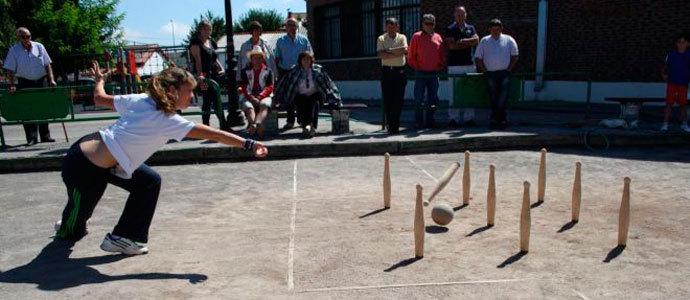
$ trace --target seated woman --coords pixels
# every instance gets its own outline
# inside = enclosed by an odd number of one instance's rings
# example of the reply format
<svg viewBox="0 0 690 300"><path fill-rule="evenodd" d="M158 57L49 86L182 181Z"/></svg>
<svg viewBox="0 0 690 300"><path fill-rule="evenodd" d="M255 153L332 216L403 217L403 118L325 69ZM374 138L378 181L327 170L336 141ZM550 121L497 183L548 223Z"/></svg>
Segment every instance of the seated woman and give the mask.
<svg viewBox="0 0 690 300"><path fill-rule="evenodd" d="M255 46L247 55L250 62L247 67L242 70L240 75L241 79L238 91L240 98L240 107L244 112L248 122L247 131L250 135L257 134L263 138L265 128L263 123L267 116L272 105L272 95L274 83L274 76L270 69L265 65L265 54L259 46Z"/></svg>
<svg viewBox="0 0 690 300"><path fill-rule="evenodd" d="M339 109L342 105L339 91L328 75L319 64L314 64L314 57L312 52L301 52L298 57L298 64L288 71L284 78L280 80L276 90L276 106L283 105L289 108L288 104L294 104L297 109L297 120L303 129L303 135L309 138L314 136L318 125L318 114L320 106L326 104L332 109Z"/></svg>

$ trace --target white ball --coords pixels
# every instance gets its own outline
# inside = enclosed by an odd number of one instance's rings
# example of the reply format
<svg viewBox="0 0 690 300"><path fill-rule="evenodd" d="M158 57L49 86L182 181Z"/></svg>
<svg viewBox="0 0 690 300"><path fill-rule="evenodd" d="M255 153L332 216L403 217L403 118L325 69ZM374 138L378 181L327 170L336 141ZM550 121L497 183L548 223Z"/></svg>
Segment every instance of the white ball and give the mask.
<svg viewBox="0 0 690 300"><path fill-rule="evenodd" d="M440 202L433 206L431 213L431 216L434 222L439 225L444 226L448 224L453 220L454 216L454 211L452 207L447 203L443 202Z"/></svg>

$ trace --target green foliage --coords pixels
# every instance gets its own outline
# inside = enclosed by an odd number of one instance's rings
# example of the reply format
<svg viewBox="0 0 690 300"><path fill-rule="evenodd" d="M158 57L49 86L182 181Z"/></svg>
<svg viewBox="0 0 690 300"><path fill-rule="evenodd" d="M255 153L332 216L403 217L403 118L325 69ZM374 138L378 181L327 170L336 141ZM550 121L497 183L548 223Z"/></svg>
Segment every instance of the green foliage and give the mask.
<svg viewBox="0 0 690 300"><path fill-rule="evenodd" d="M3 60L7 49L16 42L16 26L11 16L10 11L10 5L8 0L0 0L0 60Z"/></svg>
<svg viewBox="0 0 690 300"><path fill-rule="evenodd" d="M225 35L225 19L220 16L215 16L212 11L208 10L205 15L201 14L199 19L194 19L191 29L184 41L184 44L189 44L189 41L198 34L197 28L201 20L205 19L210 21L212 25L211 39L216 41Z"/></svg>
<svg viewBox="0 0 690 300"><path fill-rule="evenodd" d="M276 10L274 9L250 9L249 11L239 17L239 21L234 23L234 32L249 32L249 26L252 21L257 21L261 23L264 31L278 31L284 22L285 17Z"/></svg>
<svg viewBox="0 0 690 300"><path fill-rule="evenodd" d="M45 45L46 49L53 59L54 68L59 74L64 70L63 66L68 66L70 72L76 67L81 67L88 63L88 59L77 60L73 55L72 58L54 59L66 55L97 53L101 53L106 49L110 49L123 45L120 24L124 18L123 14L117 15L115 10L120 0L0 0L0 48L4 51L16 42L16 27L26 27L32 32L32 39Z"/></svg>
<svg viewBox="0 0 690 300"><path fill-rule="evenodd" d="M119 25L125 15L115 15L116 6L119 0L80 0L78 6L72 1L60 1L46 0L38 7L32 18L32 25L30 29L34 34L34 39L43 43L51 55L57 56L80 53L102 53L104 49L116 47L121 44L122 34L119 29Z"/></svg>

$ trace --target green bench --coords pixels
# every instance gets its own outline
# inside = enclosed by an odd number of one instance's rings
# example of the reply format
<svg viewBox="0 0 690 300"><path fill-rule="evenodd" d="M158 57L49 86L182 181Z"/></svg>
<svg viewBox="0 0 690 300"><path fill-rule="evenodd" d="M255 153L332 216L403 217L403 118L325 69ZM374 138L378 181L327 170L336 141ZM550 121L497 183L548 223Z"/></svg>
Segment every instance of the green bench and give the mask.
<svg viewBox="0 0 690 300"><path fill-rule="evenodd" d="M491 108L487 83L485 75L482 73L450 74L440 73L436 75L413 75L408 77L409 81L421 78L437 77L441 79L445 79L454 80L452 85L454 98L450 105L438 105L433 108L438 109L461 108ZM510 108L517 108L532 104L525 99L525 83L527 79L532 79L539 76L543 78L562 77L571 78L575 77L585 79L587 86L585 108L585 119L589 119L592 82L589 74L580 72L547 72L543 73L515 73L511 75L507 107ZM405 105L402 110L428 109L432 107L427 106ZM382 111L382 130L386 127L385 111Z"/></svg>

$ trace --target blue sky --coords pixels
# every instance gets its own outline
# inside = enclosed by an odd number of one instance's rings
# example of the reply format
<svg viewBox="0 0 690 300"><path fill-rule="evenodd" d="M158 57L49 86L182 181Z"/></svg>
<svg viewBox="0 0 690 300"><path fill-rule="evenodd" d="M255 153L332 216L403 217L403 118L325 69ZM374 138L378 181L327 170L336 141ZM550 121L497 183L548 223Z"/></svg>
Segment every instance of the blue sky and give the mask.
<svg viewBox="0 0 690 300"><path fill-rule="evenodd" d="M217 15L224 16L224 0L121 0L118 9L118 13L125 13L125 18L121 24L127 41L135 41L139 43L157 43L163 45L173 45L173 29L174 27L175 43L180 44L189 31L194 18L198 19L200 14L210 10ZM306 12L306 0L233 0L232 5L233 20L252 8L275 9L281 14L286 15L289 8L294 12Z"/></svg>

